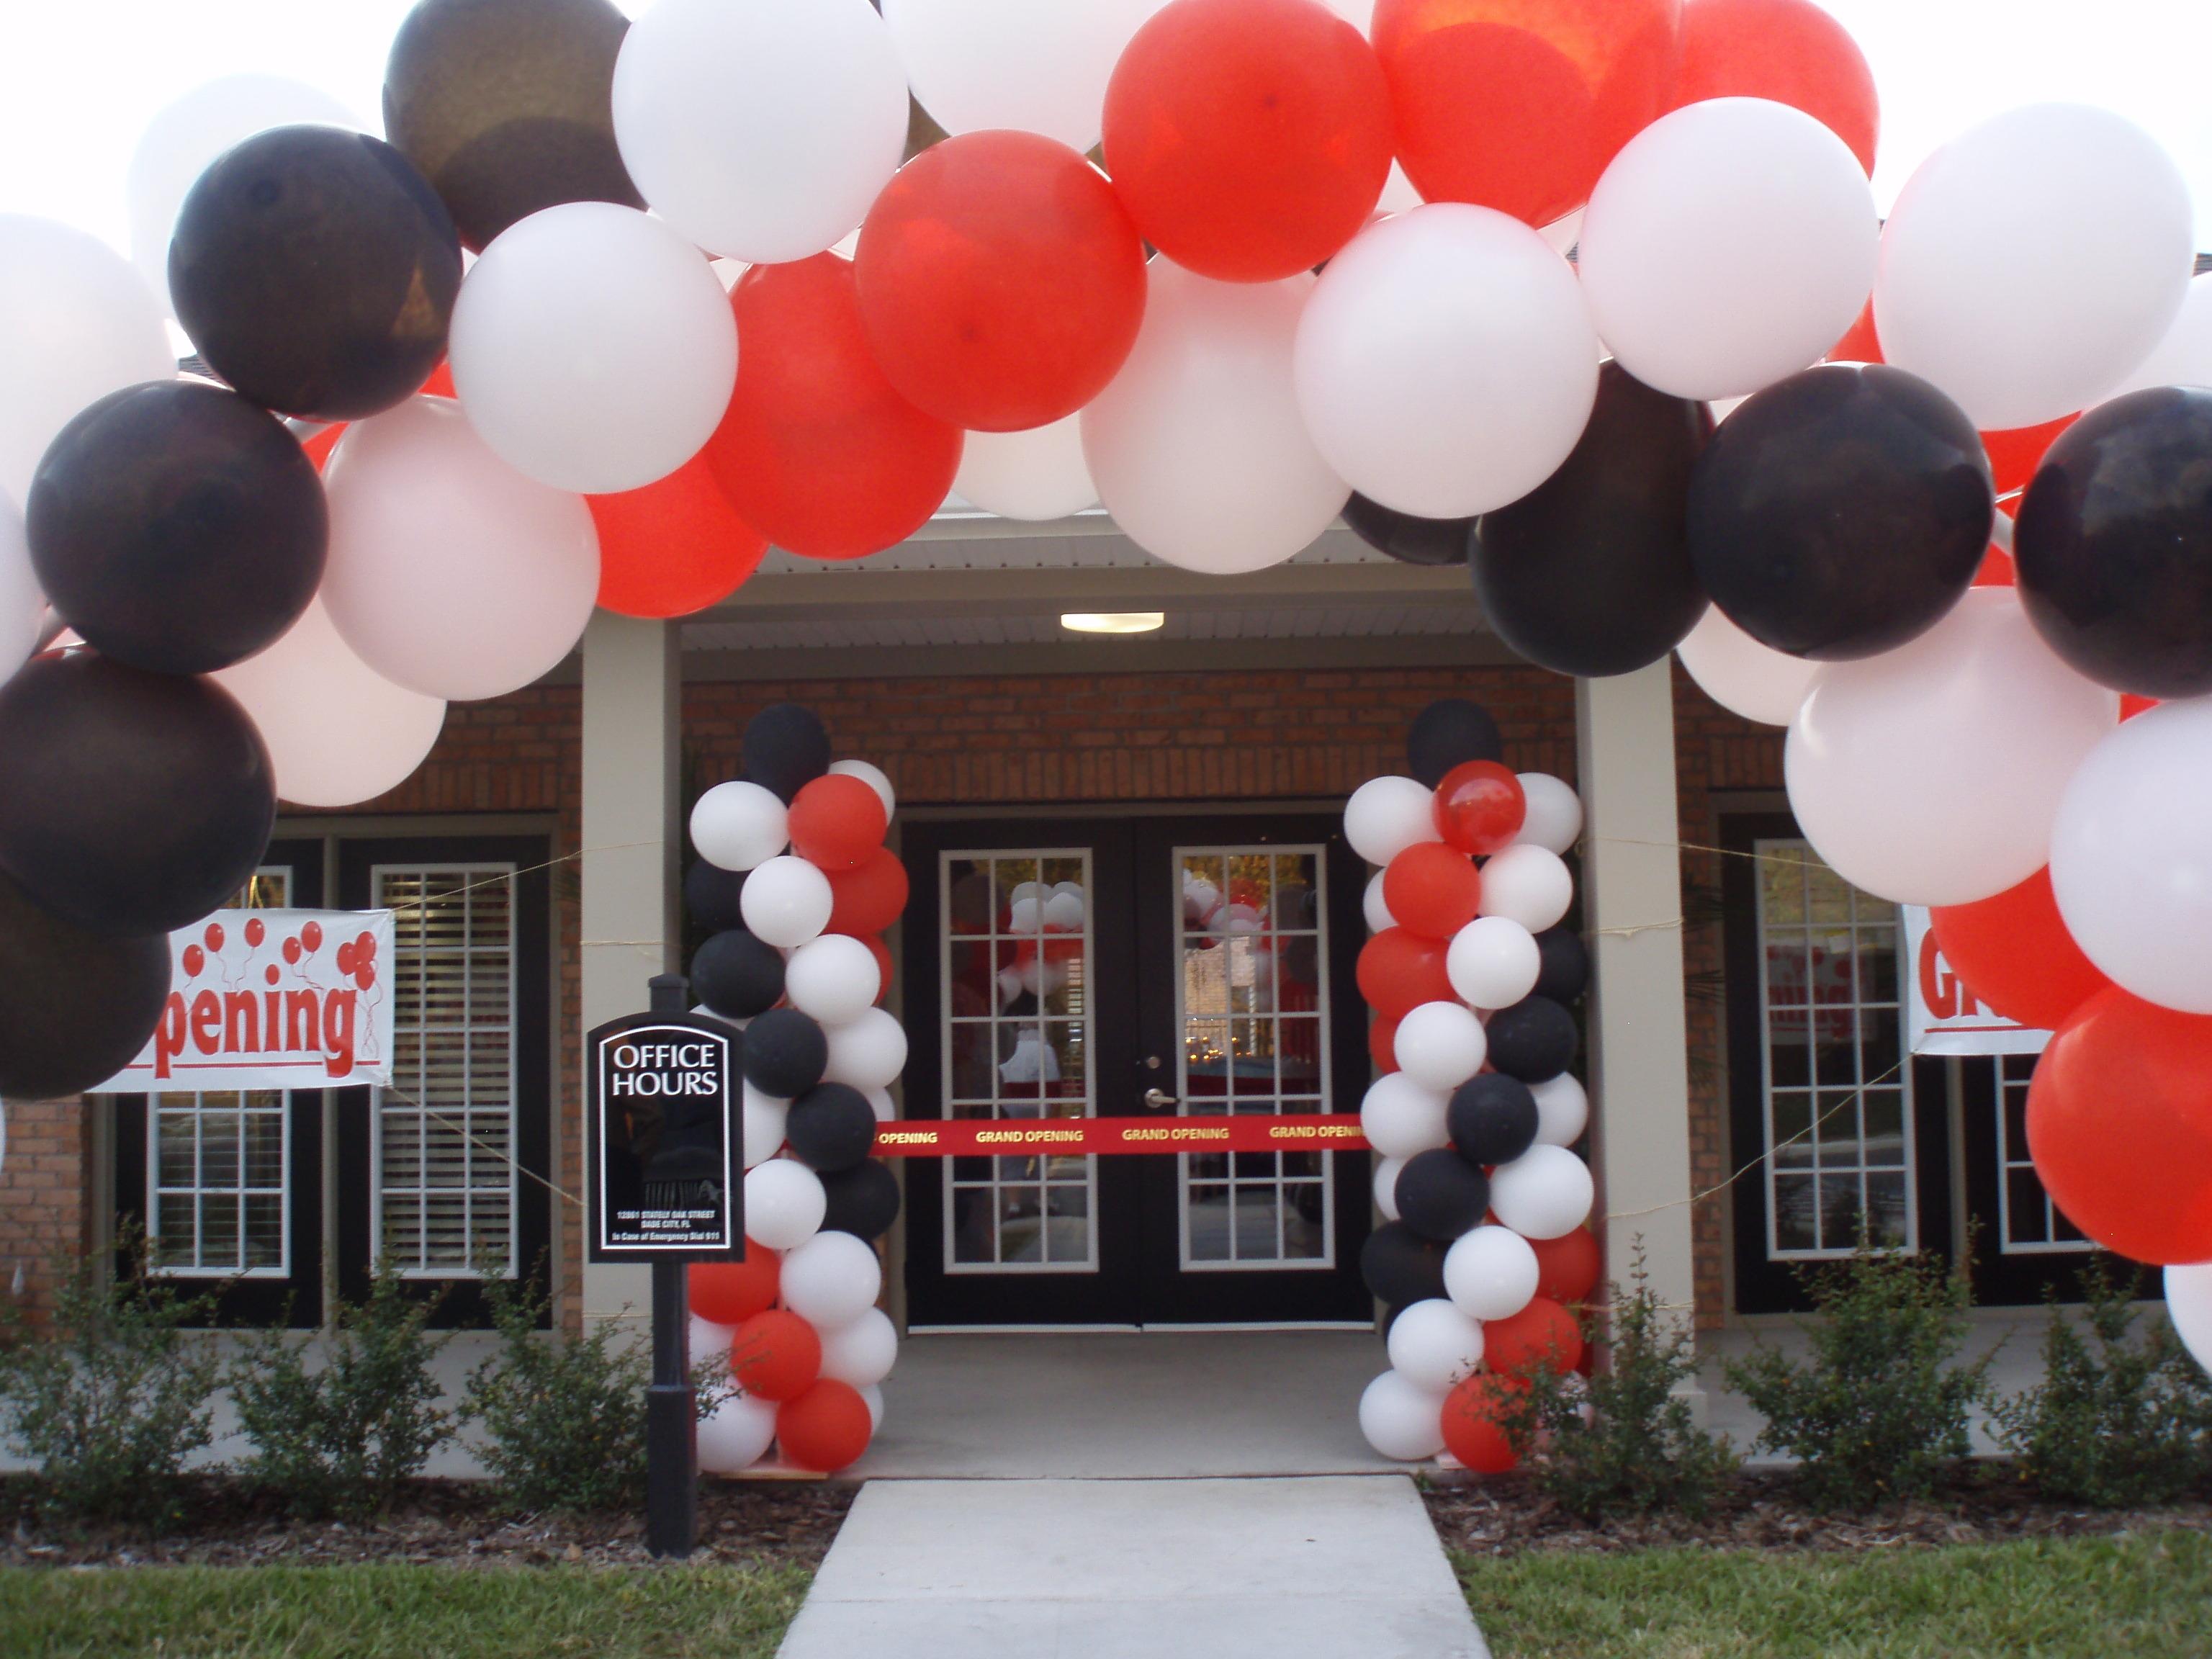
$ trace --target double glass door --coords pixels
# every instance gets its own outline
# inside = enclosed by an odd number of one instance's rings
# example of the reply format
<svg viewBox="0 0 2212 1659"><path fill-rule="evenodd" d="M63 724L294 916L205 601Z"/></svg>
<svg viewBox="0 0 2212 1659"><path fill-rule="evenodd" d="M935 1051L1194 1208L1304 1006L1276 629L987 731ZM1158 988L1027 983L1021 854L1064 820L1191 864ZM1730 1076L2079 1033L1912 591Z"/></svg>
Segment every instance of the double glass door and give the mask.
<svg viewBox="0 0 2212 1659"><path fill-rule="evenodd" d="M912 1056L904 1082L908 1116L964 1120L1304 1115L1356 1109L1367 1067L1364 1021L1352 982L1361 872L1330 818L1235 817L925 823L908 826L904 848L914 893L904 939ZM1041 1325L1366 1322L1371 1309L1356 1267L1370 1212L1365 1154L1196 1152L1158 1155L962 1157L914 1164L908 1171L909 1314L914 1325Z"/></svg>

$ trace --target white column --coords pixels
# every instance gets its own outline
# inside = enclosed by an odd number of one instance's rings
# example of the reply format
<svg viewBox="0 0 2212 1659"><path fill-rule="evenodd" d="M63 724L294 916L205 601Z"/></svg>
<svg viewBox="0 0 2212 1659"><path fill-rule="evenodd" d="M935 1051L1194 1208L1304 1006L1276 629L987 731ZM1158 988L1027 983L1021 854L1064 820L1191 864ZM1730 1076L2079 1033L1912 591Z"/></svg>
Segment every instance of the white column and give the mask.
<svg viewBox="0 0 2212 1659"><path fill-rule="evenodd" d="M1691 1153L1674 722L1668 660L1632 674L1578 682L1577 708L1580 789L1587 813L1583 869L1584 915L1594 969L1589 1023L1593 1159L1604 1227L1606 1275L1626 1288L1640 1235L1651 1286L1663 1302L1687 1312L1694 1301Z"/></svg>
<svg viewBox="0 0 2212 1659"><path fill-rule="evenodd" d="M580 1003L583 1029L647 1008L651 975L677 969L680 940L679 648L676 624L629 618L602 611L593 617L583 642L581 745ZM582 1271L586 1319L628 1316L641 1323L649 1316L649 1273L646 1267L586 1265ZM586 1190L593 1179L595 1152L586 1134L582 1158ZM574 1218L580 1237L585 1218Z"/></svg>

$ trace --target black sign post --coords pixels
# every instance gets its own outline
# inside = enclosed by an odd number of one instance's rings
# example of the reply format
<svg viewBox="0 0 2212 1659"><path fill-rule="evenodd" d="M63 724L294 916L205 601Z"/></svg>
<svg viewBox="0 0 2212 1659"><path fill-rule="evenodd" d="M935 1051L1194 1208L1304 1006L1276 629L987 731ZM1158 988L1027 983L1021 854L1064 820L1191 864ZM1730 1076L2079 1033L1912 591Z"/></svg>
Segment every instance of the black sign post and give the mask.
<svg viewBox="0 0 2212 1659"><path fill-rule="evenodd" d="M685 1267L693 1261L741 1261L744 1252L740 1033L725 1023L686 1013L688 985L681 975L662 975L651 980L651 1012L609 1022L586 1034L585 1059L589 1138L597 1158L588 1192L588 1259L595 1262L647 1261L652 1267L653 1376L647 1393L647 1547L656 1557L688 1557L696 1540L696 1400L688 1376Z"/></svg>

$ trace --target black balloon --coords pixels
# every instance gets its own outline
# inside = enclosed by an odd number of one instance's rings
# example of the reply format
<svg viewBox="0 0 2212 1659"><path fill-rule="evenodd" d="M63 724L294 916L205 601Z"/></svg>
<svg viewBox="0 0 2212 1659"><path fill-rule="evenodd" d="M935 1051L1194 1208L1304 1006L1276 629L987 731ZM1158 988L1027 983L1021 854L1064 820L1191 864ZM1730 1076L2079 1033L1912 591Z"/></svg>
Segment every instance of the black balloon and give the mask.
<svg viewBox="0 0 2212 1659"><path fill-rule="evenodd" d="M1504 761L1504 740L1495 720L1481 706L1466 699L1450 698L1431 702L1413 720L1407 739L1408 764L1413 776L1433 789L1452 769L1471 760Z"/></svg>
<svg viewBox="0 0 2212 1659"><path fill-rule="evenodd" d="M697 860L689 867L684 878L684 898L687 913L694 925L714 933L744 927L740 899L747 872L726 871L703 860Z"/></svg>
<svg viewBox="0 0 2212 1659"><path fill-rule="evenodd" d="M788 1100L805 1093L820 1082L828 1060L827 1039L818 1022L792 1008L774 1008L755 1018L745 1031L744 1068L745 1079L763 1094Z"/></svg>
<svg viewBox="0 0 2212 1659"><path fill-rule="evenodd" d="M1705 405L1653 391L1609 361L1601 368L1595 407L1582 437L1565 464L1534 492L1480 519L1470 557L1473 585L1492 628L1508 646L1537 665L1563 674L1592 677L1630 672L1663 658L1692 628L1708 602L1692 565L1684 523L1690 480L1713 427Z"/></svg>
<svg viewBox="0 0 2212 1659"><path fill-rule="evenodd" d="M750 1020L773 1008L784 994L784 958L780 951L738 926L714 933L693 955L690 974L693 993L702 1004L724 1018Z"/></svg>
<svg viewBox="0 0 2212 1659"><path fill-rule="evenodd" d="M741 741L744 778L769 789L787 804L804 785L825 774L830 763L830 736L819 718L811 710L797 704L778 703L764 708L749 721Z"/></svg>
<svg viewBox="0 0 2212 1659"><path fill-rule="evenodd" d="M870 1241L884 1235L896 1220L901 1206L901 1192L897 1178L884 1163L870 1158L848 1169L823 1172L821 1178L827 1202L823 1230L845 1231Z"/></svg>
<svg viewBox="0 0 2212 1659"><path fill-rule="evenodd" d="M1698 578L1721 611L1755 639L1774 649L1821 661L1858 659L1894 649L1935 625L1969 587L1988 548L1995 509L1990 465L1972 421L1929 383L1889 366L1830 364L1803 371L1751 397L1718 428L1699 462L1689 492L1688 538Z"/></svg>
<svg viewBox="0 0 2212 1659"><path fill-rule="evenodd" d="M1486 1028L1488 1063L1498 1072L1528 1083L1543 1082L1561 1074L1572 1064L1578 1045L1578 1035L1573 1015L1565 1007L1546 997L1534 994L1491 1015Z"/></svg>
<svg viewBox="0 0 2212 1659"><path fill-rule="evenodd" d="M113 660L172 675L207 672L234 664L274 643L303 612L322 580L329 519L319 477L296 440L276 417L234 392L203 383L179 380L131 386L96 401L67 423L44 454L29 490L25 519L33 562L47 599L86 641Z"/></svg>
<svg viewBox="0 0 2212 1659"><path fill-rule="evenodd" d="M2137 392L2091 410L2053 442L2026 493L2019 513L2014 546L2019 592L2032 623L2055 652L2083 676L2119 691L2159 699L2194 697L2212 690L2212 390L2167 387Z"/></svg>
<svg viewBox="0 0 2212 1659"><path fill-rule="evenodd" d="M1560 1004L1571 1004L1582 997L1589 986L1589 962L1587 946L1578 933L1562 925L1536 934L1540 966L1534 994Z"/></svg>
<svg viewBox="0 0 2212 1659"><path fill-rule="evenodd" d="M1480 1223L1489 1204L1489 1182L1482 1170L1451 1149L1433 1149L1413 1155L1401 1170L1394 1189L1401 1221L1426 1239L1448 1243Z"/></svg>
<svg viewBox="0 0 2212 1659"><path fill-rule="evenodd" d="M179 320L211 369L247 398L283 413L325 422L361 418L392 406L416 392L441 361L461 275L460 246L451 219L434 191L399 151L377 139L328 126L279 127L247 139L218 158L196 182L181 207L169 251L169 281Z"/></svg>
<svg viewBox="0 0 2212 1659"><path fill-rule="evenodd" d="M437 189L467 246L478 251L512 223L548 206L586 200L644 205L619 156L611 118L611 80L629 22L607 0L422 0L404 19L387 61L383 98L386 135Z"/></svg>
<svg viewBox="0 0 2212 1659"><path fill-rule="evenodd" d="M1492 1167L1517 1158L1533 1145L1540 1127L1540 1110L1526 1083L1501 1072L1485 1072L1462 1084L1451 1096L1447 1114L1448 1132L1460 1157L1478 1165Z"/></svg>
<svg viewBox="0 0 2212 1659"><path fill-rule="evenodd" d="M1444 1297L1443 1263L1445 1247L1442 1243L1424 1237L1402 1221L1382 1224L1370 1233L1361 1249L1360 1265L1363 1279L1372 1294L1383 1303L1401 1307L1417 1301Z"/></svg>
<svg viewBox="0 0 2212 1659"><path fill-rule="evenodd" d="M1370 546L1404 563L1432 567L1466 563L1475 520L1431 520L1396 512L1354 491L1341 514L1346 526Z"/></svg>
<svg viewBox="0 0 2212 1659"><path fill-rule="evenodd" d="M795 1158L818 1172L849 1170L866 1158L872 1146L878 1121L866 1097L848 1085L821 1082L793 1101L787 1119L787 1144Z"/></svg>
<svg viewBox="0 0 2212 1659"><path fill-rule="evenodd" d="M34 905L15 882L0 874L0 1097L32 1102L75 1094L107 1080L139 1054L162 1014L171 982L171 957L167 936L157 933L125 937L88 932Z"/></svg>
<svg viewBox="0 0 2212 1659"><path fill-rule="evenodd" d="M85 651L33 659L0 689L0 865L40 905L79 926L116 935L166 933L202 919L240 891L261 860L274 823L276 799L269 756L252 720L227 692L206 678L150 673Z"/></svg>

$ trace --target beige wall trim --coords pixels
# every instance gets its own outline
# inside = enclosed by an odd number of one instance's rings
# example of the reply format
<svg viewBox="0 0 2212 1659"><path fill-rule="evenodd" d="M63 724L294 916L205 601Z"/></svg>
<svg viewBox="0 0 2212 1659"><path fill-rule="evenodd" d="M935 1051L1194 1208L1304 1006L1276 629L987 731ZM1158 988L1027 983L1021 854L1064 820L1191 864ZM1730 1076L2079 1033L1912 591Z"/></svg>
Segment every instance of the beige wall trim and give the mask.
<svg viewBox="0 0 2212 1659"><path fill-rule="evenodd" d="M1473 666L1495 665L1517 660L1493 635L1463 633L1394 636L1214 640L1127 639L1026 645L686 651L682 665L685 681L693 682L1014 676Z"/></svg>

